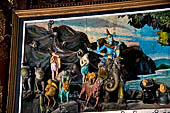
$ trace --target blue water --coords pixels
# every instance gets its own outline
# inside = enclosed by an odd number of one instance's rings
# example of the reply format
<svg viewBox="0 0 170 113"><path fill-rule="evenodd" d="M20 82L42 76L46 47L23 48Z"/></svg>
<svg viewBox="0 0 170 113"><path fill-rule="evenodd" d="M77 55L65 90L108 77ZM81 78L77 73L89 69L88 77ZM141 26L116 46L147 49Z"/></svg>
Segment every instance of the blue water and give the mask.
<svg viewBox="0 0 170 113"><path fill-rule="evenodd" d="M139 79L140 80L137 80L127 81L125 85L125 91L129 89L136 90L141 90L140 83L142 80L147 79L152 79L157 83L163 83L167 85L169 88L170 86L170 69L163 69L161 70L157 70L156 69L155 74L142 75L138 75Z"/></svg>
<svg viewBox="0 0 170 113"><path fill-rule="evenodd" d="M154 60L154 61L156 65L156 67L158 67L162 64L169 65L170 67L170 59L158 59Z"/></svg>

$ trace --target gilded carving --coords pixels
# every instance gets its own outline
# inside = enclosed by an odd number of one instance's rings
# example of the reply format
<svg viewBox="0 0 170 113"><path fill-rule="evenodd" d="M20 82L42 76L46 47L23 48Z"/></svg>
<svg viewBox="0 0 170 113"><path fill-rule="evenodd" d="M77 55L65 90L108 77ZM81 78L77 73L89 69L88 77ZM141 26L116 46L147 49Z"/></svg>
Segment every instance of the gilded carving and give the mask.
<svg viewBox="0 0 170 113"><path fill-rule="evenodd" d="M14 3L14 1L12 0L8 0L9 3L13 5Z"/></svg>
<svg viewBox="0 0 170 113"><path fill-rule="evenodd" d="M3 86L0 86L0 113L2 112L2 97L3 95L2 94Z"/></svg>
<svg viewBox="0 0 170 113"><path fill-rule="evenodd" d="M4 43L3 40L6 39L4 38L8 36L6 35L5 34L5 21L6 21L2 12L2 10L0 10L0 61L6 60L8 58L8 54L7 49L8 49L8 45L6 41Z"/></svg>
<svg viewBox="0 0 170 113"><path fill-rule="evenodd" d="M0 43L0 61L6 60L8 58L8 54L7 50L8 48L8 44L6 43Z"/></svg>
<svg viewBox="0 0 170 113"><path fill-rule="evenodd" d="M5 36L5 21L6 21L3 14L2 10L0 10L0 42L2 42L4 40Z"/></svg>

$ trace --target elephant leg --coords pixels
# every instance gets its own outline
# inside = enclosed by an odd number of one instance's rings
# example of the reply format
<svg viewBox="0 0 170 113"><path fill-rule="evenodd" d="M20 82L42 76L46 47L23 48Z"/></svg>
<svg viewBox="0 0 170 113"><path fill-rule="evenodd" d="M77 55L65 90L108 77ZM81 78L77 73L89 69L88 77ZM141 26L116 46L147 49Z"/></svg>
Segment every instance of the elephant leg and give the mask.
<svg viewBox="0 0 170 113"><path fill-rule="evenodd" d="M109 102L110 96L108 91L105 91L104 100L104 102L107 102L105 103Z"/></svg>
<svg viewBox="0 0 170 113"><path fill-rule="evenodd" d="M116 103L121 104L124 102L124 94L123 85L120 85L119 91L118 94L118 102Z"/></svg>
<svg viewBox="0 0 170 113"><path fill-rule="evenodd" d="M56 101L54 97L52 97L53 101L54 101L53 108L55 107Z"/></svg>

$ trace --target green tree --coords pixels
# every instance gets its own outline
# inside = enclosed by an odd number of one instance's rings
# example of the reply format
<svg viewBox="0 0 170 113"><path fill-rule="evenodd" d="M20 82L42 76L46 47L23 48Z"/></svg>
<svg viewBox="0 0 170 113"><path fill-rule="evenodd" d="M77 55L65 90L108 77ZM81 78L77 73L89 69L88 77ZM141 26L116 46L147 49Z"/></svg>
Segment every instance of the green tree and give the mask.
<svg viewBox="0 0 170 113"><path fill-rule="evenodd" d="M129 19L129 22L128 23L132 26L136 28L141 28L145 26L145 25L152 26L154 30L155 29L159 29L160 31L161 32L156 33L160 36L158 42L163 45L168 46L166 45L170 46L170 11L159 11L161 12L157 12L145 13L141 14L127 15ZM123 17L125 16L121 16L119 17Z"/></svg>

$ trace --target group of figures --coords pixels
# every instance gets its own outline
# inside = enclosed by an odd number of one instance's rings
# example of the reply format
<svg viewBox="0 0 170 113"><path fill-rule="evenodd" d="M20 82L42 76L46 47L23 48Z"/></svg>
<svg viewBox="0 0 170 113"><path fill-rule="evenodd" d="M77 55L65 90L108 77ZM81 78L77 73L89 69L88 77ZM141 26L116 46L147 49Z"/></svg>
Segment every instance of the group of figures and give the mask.
<svg viewBox="0 0 170 113"><path fill-rule="evenodd" d="M87 48L88 51L83 51L85 50L80 49L76 52L75 52L79 60L80 70L79 68L80 73L78 78L80 78L81 84L81 91L79 95L79 98L81 98L84 92L87 101L86 104L87 106L91 97L96 98L96 103L94 106L95 108L98 104L100 95L101 88L102 90L104 84L105 89L109 91L109 92L113 91L119 86L121 87L119 92L122 92L123 92L123 86L124 82L122 76L123 78L123 67L121 66L121 62L122 58L118 55L120 55L120 47L121 42L118 42L113 40L113 36L110 34L108 30L107 31L108 34L107 37L97 41L97 48L98 49L94 50L90 48ZM48 101L47 108L49 108L50 104L50 98L52 98L54 102L55 103L51 106L55 108L56 102L56 96L59 91L60 102L63 103L63 96L65 96L68 103L69 97L69 93L71 89L69 89L69 86L71 82L73 76L76 70L75 69L76 66L74 65L70 68L61 68L62 63L62 59L59 54L55 51L51 51L50 55L51 55L49 63L50 69L51 76L49 77L46 76L45 73L42 68L41 63L37 63L35 66L31 66L24 64L23 63L21 69L21 73L23 80L23 97L26 98L30 96L34 91L34 88L33 83L35 83L35 87L36 91L35 92L40 95L42 94L46 97ZM91 60L89 56L90 52L101 55L100 60L97 67L97 71L92 71L91 67L90 66ZM121 101L119 102L123 101L123 95L124 94L120 93L120 97ZM102 52L105 48L107 52ZM32 80L33 76L35 76L35 80ZM117 76L120 75L120 78ZM101 47L101 43L103 44ZM119 81L121 82L119 85ZM44 81L46 80L47 82Z"/></svg>
<svg viewBox="0 0 170 113"><path fill-rule="evenodd" d="M44 72L39 64L35 67L34 66L34 70L31 70L29 66L22 66L21 71L22 78L23 82L23 100L27 100L31 98L38 97L39 97L40 102L40 106L41 112L43 112L50 109L52 106L52 109L56 108L57 98L58 97L60 98L60 102L62 105L63 101L64 98L68 104L69 98L69 91L70 93L69 85L71 81L71 72L68 70L62 70L59 74L58 72L60 64L60 60L58 56L54 53L52 53L52 56L50 61L51 65L51 74L52 72L51 78L48 79L46 83L45 80L47 79ZM46 106L46 108L44 104L41 103L44 103L47 98L48 102ZM53 105L51 106L50 102L51 98L53 101ZM33 76L35 75L35 80L33 80ZM57 59L56 59L53 57L57 57ZM57 60L55 61L53 61L53 59ZM31 72L34 71L34 73ZM46 99L44 98L45 96L46 98ZM35 83L35 87L34 85Z"/></svg>
<svg viewBox="0 0 170 113"><path fill-rule="evenodd" d="M161 105L165 105L169 104L170 100L170 90L167 85L166 85L162 83L154 83L156 82L152 79L144 79L146 80L142 80L140 84L141 88L142 88L143 96L143 103L148 104L150 104L157 103Z"/></svg>
<svg viewBox="0 0 170 113"><path fill-rule="evenodd" d="M124 90L124 86L126 82L130 77L126 76L131 74L130 69L125 66L125 62L127 61L128 52L133 50L140 53L140 57L146 57L145 59L149 60L145 55L141 55L142 54L141 49L137 47L131 48L127 51L125 51L123 56L122 51L127 47L121 40L115 41L112 34L107 30L107 36L104 38L98 39L95 44L96 48L93 48L93 44L89 44L84 33L75 31L69 27L64 25L60 27L54 28L49 27L47 34L50 33L50 35L28 42L27 46L31 52L26 55L27 57L32 53L32 57L25 58L28 63L23 63L21 67L21 73L23 81L23 98L26 99L35 95L39 95L40 99L40 108L42 108L44 101L47 109L51 107L54 109L58 107L59 103L59 98L61 103L66 100L67 104L69 101L69 96L72 91L73 93L76 88L71 89L73 82L80 86L80 90L76 96L76 101L81 100L86 100L86 106L88 106L91 98L96 99L96 101L93 107L98 108L99 101L103 99L106 102L113 101L119 104L122 104L126 102L126 93ZM149 88L153 89L157 86L153 85L148 85L151 83L150 80L144 80L141 82L141 86L143 93L143 102L147 103L153 98L149 95L152 95L154 99L159 98L160 103L164 103L165 100L169 98L169 90L163 91L162 92L162 88L166 85L161 84L159 89L155 90L155 94L151 94L153 93ZM39 59L34 55L38 54L37 56L44 55L44 59L37 63L33 62L35 58L35 61L40 61L41 56ZM47 44L41 45L40 41L45 39L48 38L49 40ZM50 45L46 52L43 48L48 46L46 45ZM147 65L151 65L151 61L144 61L148 63ZM53 99L53 105L49 104L51 99ZM70 41L74 40L80 41L75 43ZM143 63L143 61L138 58L138 62ZM53 22L49 22L49 26L52 26ZM152 72L153 69L148 68L149 72ZM71 36L66 36L66 34L71 34ZM163 96L167 94L167 98ZM70 47L70 50L67 48ZM43 99L43 97L47 97ZM81 45L84 44L84 46ZM40 110L43 111L43 109Z"/></svg>

